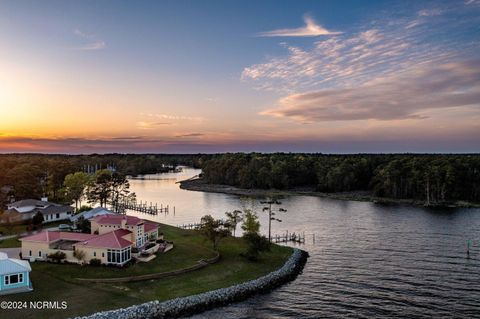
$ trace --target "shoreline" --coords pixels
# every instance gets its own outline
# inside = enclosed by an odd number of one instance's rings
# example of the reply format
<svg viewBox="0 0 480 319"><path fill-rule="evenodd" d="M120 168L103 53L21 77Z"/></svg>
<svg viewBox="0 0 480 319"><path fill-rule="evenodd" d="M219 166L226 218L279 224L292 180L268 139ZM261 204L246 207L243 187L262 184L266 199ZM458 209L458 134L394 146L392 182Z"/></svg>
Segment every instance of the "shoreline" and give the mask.
<svg viewBox="0 0 480 319"><path fill-rule="evenodd" d="M377 197L366 191L334 193L325 193L308 190L281 190L271 189L267 190L263 189L244 189L233 186L217 184L211 184L207 183L201 179L188 179L190 180L179 181L180 188L185 190L235 195L239 196L256 197L287 196L312 196L340 200L355 201L370 202L382 204L399 204L428 207L451 208L480 208L480 203L473 203L464 201L460 201L427 205L424 201L412 199L400 199Z"/></svg>
<svg viewBox="0 0 480 319"><path fill-rule="evenodd" d="M226 288L222 288L195 295L177 298L161 302L157 300L141 304L119 309L95 313L90 315L75 317L75 319L97 319L110 318L127 319L166 318L176 318L188 316L200 313L236 302L241 302L257 294L266 293L288 282L295 280L298 275L301 274L309 256L307 252L294 247L292 254L282 267L263 276L252 280L234 285Z"/></svg>

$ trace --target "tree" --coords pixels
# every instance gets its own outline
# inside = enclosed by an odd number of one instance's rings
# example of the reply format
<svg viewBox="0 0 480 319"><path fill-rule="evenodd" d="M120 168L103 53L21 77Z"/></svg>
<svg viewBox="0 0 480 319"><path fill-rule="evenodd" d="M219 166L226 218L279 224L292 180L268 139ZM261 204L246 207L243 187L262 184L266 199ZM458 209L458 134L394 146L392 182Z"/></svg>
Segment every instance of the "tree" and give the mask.
<svg viewBox="0 0 480 319"><path fill-rule="evenodd" d="M77 224L78 229L80 229L82 233L91 233L91 224L89 220L84 218L83 219L83 216L78 219Z"/></svg>
<svg viewBox="0 0 480 319"><path fill-rule="evenodd" d="M5 211L1 214L0 215L0 222L6 229L8 233L8 234L12 234L13 229L16 223L21 222L22 218L21 214L15 210L11 211Z"/></svg>
<svg viewBox="0 0 480 319"><path fill-rule="evenodd" d="M120 209L119 204L123 201L131 201L135 199L135 194L130 192L129 188L130 186L129 182L125 175L114 172L111 177L111 203L113 208L117 213Z"/></svg>
<svg viewBox="0 0 480 319"><path fill-rule="evenodd" d="M264 212L267 211L269 216L268 235L268 239L270 243L271 241L271 222L274 221L281 222L283 221L279 219L274 216L279 212L286 212L287 210L281 207L276 208L278 209L272 208L272 205L282 205L280 204L282 203L277 200L269 200L267 201L262 201L261 203L266 205L263 209Z"/></svg>
<svg viewBox="0 0 480 319"><path fill-rule="evenodd" d="M238 210L234 210L233 212L226 212L227 220L233 230L233 236L235 237L236 230L238 223L242 221L242 212Z"/></svg>
<svg viewBox="0 0 480 319"><path fill-rule="evenodd" d="M90 203L99 203L101 207L105 207L109 201L115 211L119 211L119 204L123 201L129 201L135 199L135 194L129 191L130 184L124 175L117 172L113 172L105 169L97 171L93 180L88 187L87 192L87 196Z"/></svg>
<svg viewBox="0 0 480 319"><path fill-rule="evenodd" d="M252 211L248 209L244 210L243 223L241 227L244 232L247 233L257 233L258 235L260 228L260 224L258 220L258 217L255 212Z"/></svg>
<svg viewBox="0 0 480 319"><path fill-rule="evenodd" d="M89 211L93 209L93 207L88 205L84 205L80 206L77 212L78 213L84 212L85 211Z"/></svg>
<svg viewBox="0 0 480 319"><path fill-rule="evenodd" d="M85 258L85 252L82 250L75 249L73 253L73 255L80 263L84 263L83 262Z"/></svg>
<svg viewBox="0 0 480 319"><path fill-rule="evenodd" d="M230 233L229 229L230 225L220 220L216 220L210 215L206 215L201 218L201 225L200 229L204 236L213 243L213 249L218 251L218 246L221 239L228 236Z"/></svg>
<svg viewBox="0 0 480 319"><path fill-rule="evenodd" d="M247 259L255 261L258 260L258 257L261 252L268 251L270 250L270 242L265 236L253 232L243 234L243 238L247 245L247 249L244 255Z"/></svg>
<svg viewBox="0 0 480 319"><path fill-rule="evenodd" d="M44 220L44 217L42 213L38 212L37 212L32 219L32 223L34 226L38 226L42 224Z"/></svg>
<svg viewBox="0 0 480 319"><path fill-rule="evenodd" d="M87 195L89 202L94 203L99 203L101 207L106 207L107 201L111 195L111 188L112 172L109 170L103 169L97 171L93 179L89 185L87 189Z"/></svg>
<svg viewBox="0 0 480 319"><path fill-rule="evenodd" d="M90 176L83 172L77 172L75 173L66 175L64 181L63 185L65 189L65 193L67 200L71 201L75 201L76 212L78 212L78 206L84 194L85 189L90 181Z"/></svg>

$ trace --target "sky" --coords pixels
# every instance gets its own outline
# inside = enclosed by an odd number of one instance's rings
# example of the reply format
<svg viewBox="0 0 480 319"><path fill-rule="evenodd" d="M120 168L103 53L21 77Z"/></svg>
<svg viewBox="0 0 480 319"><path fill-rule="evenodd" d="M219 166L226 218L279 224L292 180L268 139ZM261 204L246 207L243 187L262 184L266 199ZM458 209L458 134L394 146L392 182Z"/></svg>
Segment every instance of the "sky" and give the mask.
<svg viewBox="0 0 480 319"><path fill-rule="evenodd" d="M141 153L284 152L361 153L396 152L428 152L467 153L480 151L480 0L442 1L135 1L52 1L0 0L0 152L89 153Z"/></svg>

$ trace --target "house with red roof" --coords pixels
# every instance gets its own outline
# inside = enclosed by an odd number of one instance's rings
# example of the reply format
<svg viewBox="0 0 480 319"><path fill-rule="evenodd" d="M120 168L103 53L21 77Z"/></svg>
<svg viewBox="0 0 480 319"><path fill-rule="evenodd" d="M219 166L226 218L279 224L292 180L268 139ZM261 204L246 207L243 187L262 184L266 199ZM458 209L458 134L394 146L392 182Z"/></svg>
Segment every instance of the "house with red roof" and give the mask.
<svg viewBox="0 0 480 319"><path fill-rule="evenodd" d="M91 221L91 234L71 232L51 231L43 231L39 233L21 238L22 246L21 250L23 259L46 261L50 255L59 251L65 253L65 261L76 263L88 263L92 260L97 259L103 264L123 265L132 259L132 248L142 249L148 241L157 239L159 225L152 222L143 220L136 217L123 215L103 215L95 217Z"/></svg>

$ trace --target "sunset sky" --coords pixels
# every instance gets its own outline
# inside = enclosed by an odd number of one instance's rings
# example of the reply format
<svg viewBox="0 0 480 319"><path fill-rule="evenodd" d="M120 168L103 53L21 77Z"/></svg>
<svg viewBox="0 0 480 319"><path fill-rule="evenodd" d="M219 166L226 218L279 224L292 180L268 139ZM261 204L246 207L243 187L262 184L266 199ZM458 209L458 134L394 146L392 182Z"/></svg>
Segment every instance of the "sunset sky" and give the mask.
<svg viewBox="0 0 480 319"><path fill-rule="evenodd" d="M0 0L0 152L92 153L127 152L185 153L239 151L298 151L335 153L382 152L480 152L480 0L446 1L88 1L44 1Z"/></svg>

